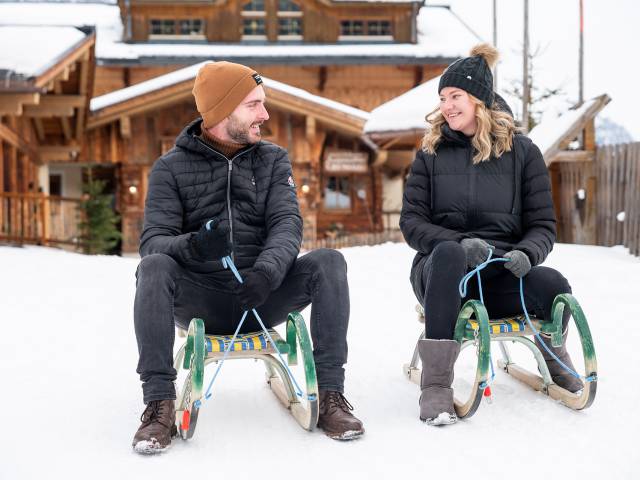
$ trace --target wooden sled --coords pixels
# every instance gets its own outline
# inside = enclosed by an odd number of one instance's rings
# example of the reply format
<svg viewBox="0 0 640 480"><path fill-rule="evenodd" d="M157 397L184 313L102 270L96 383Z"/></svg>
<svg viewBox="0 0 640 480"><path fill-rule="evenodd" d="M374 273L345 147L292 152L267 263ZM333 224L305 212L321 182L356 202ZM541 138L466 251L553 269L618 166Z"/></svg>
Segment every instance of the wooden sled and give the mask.
<svg viewBox="0 0 640 480"><path fill-rule="evenodd" d="M289 365L297 365L299 354L302 358L305 375L305 391L298 393L294 382L264 332L254 332L237 336L225 360L238 359L254 359L263 361L266 368L266 379L272 391L303 428L310 431L315 428L318 418L318 392L315 367L311 341L303 317L297 312L293 312L288 315L286 326L286 341L281 338L275 330L270 329L269 334L276 344L278 349ZM185 344L178 350L174 360L174 366L178 372L182 369L186 370L186 378L176 401L176 425L180 436L185 440L193 437L203 396L203 386L205 365L222 360L233 336L205 335L203 319L195 318L190 321Z"/></svg>
<svg viewBox="0 0 640 480"><path fill-rule="evenodd" d="M560 346L562 342L562 320L564 309L569 308L581 342L586 376L590 379L580 392L573 393L553 383L548 368L540 350L532 339L534 333L527 323L524 315L508 318L490 320L484 306L476 300L468 300L459 313L455 329L454 339L461 343L461 349L474 345L477 349L476 375L468 398L460 399L454 396L455 411L459 418L468 418L476 412L488 385L491 353L491 341L498 342L503 358L496 363L502 370L536 390L545 394L571 408L577 410L588 408L594 402L597 386L597 362L591 334L584 314L576 299L571 294L561 294L555 298L552 308L552 320L544 321L530 317L535 330L551 336L552 346ZM507 346L509 342L520 343L528 348L536 360L539 374L531 372L515 363L512 359ZM410 381L420 385L421 372L418 345L416 344L411 362L403 366L403 372ZM424 323L424 312L421 306L417 306L419 317ZM424 330L418 340L424 338Z"/></svg>

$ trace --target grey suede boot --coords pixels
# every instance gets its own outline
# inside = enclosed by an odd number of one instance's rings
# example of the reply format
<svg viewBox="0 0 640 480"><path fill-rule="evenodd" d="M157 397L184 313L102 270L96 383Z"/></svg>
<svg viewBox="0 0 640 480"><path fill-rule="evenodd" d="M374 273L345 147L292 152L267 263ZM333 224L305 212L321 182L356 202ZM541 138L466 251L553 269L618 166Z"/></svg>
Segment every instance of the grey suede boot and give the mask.
<svg viewBox="0 0 640 480"><path fill-rule="evenodd" d="M443 425L455 423L457 419L454 407L452 383L454 375L453 367L460 351L460 344L453 340L442 340L424 339L419 341L418 349L422 364L421 387L422 393L419 400L420 410L420 419L430 425Z"/></svg>
<svg viewBox="0 0 640 480"><path fill-rule="evenodd" d="M584 388L583 382L566 371L547 351L540 343L536 336L535 342L541 352L549 370L552 379L555 384L573 393L577 393ZM565 347L567 338L568 330L565 330L563 337L563 344L559 347L553 347L551 343L551 338L547 335L541 333L541 337L544 343L562 362L573 370L576 370L568 353Z"/></svg>

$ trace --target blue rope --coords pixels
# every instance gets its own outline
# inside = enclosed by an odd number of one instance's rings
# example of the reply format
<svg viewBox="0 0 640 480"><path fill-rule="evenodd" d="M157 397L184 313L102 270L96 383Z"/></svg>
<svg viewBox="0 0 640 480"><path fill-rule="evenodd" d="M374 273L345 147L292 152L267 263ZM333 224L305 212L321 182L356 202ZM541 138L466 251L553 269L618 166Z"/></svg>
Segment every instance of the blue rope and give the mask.
<svg viewBox="0 0 640 480"><path fill-rule="evenodd" d="M523 278L520 278L520 298L522 309L528 325L539 342L555 361L566 371L576 378L582 379L586 382L596 381L596 377L592 375L588 377L583 376L574 371L560 360L543 341L539 331L537 331L532 323L527 311L524 298L524 283ZM465 275L464 275L459 284L459 294L463 299L467 294L467 286L468 282L472 277L477 274L480 302L484 305L482 286L480 271L487 267L490 263L497 262L507 262L511 260L503 258L491 258L494 250L490 249L487 259ZM495 376L492 359L490 359L490 364L492 373L491 382ZM484 386L480 385L481 389Z"/></svg>
<svg viewBox="0 0 640 480"><path fill-rule="evenodd" d="M298 397L302 397L303 393L288 365L284 359L279 349L255 308L251 310L260 325L268 340L274 348L282 364L286 370L294 386ZM236 338L249 312L245 310L230 342L225 349L223 356L219 363L217 368L209 384L206 392L204 396L207 401L212 395L210 392L219 372L234 344ZM243 280L239 272L235 266L230 256L224 256L222 260L223 267L232 271L238 282L242 284ZM309 401L315 400L316 394L306 394ZM199 408L201 404L199 399L193 404ZM210 229L211 220L206 223L206 228Z"/></svg>

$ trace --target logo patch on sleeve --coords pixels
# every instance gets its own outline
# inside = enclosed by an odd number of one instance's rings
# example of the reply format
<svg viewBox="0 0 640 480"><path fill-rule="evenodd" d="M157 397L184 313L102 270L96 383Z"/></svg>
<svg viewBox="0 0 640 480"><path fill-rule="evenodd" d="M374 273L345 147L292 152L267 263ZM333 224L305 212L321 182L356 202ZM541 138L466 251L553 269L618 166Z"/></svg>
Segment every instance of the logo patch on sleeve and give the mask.
<svg viewBox="0 0 640 480"><path fill-rule="evenodd" d="M287 181L290 187L295 188L296 186L292 176L290 174Z"/></svg>

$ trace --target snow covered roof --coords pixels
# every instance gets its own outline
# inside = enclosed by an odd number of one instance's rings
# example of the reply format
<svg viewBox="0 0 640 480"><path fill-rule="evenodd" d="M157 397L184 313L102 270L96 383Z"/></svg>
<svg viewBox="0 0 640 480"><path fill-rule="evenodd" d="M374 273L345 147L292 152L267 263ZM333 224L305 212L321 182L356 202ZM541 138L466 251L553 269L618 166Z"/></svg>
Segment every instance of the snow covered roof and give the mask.
<svg viewBox="0 0 640 480"><path fill-rule="evenodd" d="M86 33L74 27L66 26L9 26L0 24L0 45L6 46L15 43L16 39L20 39L19 48L0 48L0 70L4 70L26 78L38 76L57 63L87 37Z"/></svg>
<svg viewBox="0 0 640 480"><path fill-rule="evenodd" d="M68 26L95 25L97 30L96 56L99 64L145 63L195 63L199 61L213 59L234 59L254 64L280 62L312 64L350 62L439 63L450 63L453 59L467 54L469 48L479 40L447 7L425 6L421 8L417 20L418 44L324 44L272 45L180 43L122 43L123 26L118 5L109 4L61 3L0 3L0 25L64 25Z"/></svg>
<svg viewBox="0 0 640 480"><path fill-rule="evenodd" d="M548 165L552 159L553 155L557 152L559 147L562 142L569 140L576 136L584 127L585 123L596 116L606 105L610 100L609 95L604 94L584 102L578 109L568 110L558 117L551 119L546 119L530 131L528 135L531 139L540 149Z"/></svg>
<svg viewBox="0 0 640 480"><path fill-rule="evenodd" d="M364 134L424 130L426 126L425 116L438 105L438 85L440 77L438 76L377 107L372 111L369 119L365 125Z"/></svg>
<svg viewBox="0 0 640 480"><path fill-rule="evenodd" d="M179 86L183 83L185 96L190 96L192 85L198 71L206 62L202 62L164 75L91 99L90 109L94 119L105 115L104 110L115 107L142 96L154 93L162 93L163 89ZM370 113L347 105L271 79L262 77L267 93L267 99L275 94L281 94L301 100L310 105L329 110L343 115L342 119L350 119L360 130L369 117ZM93 123L104 123L104 118L99 121Z"/></svg>

